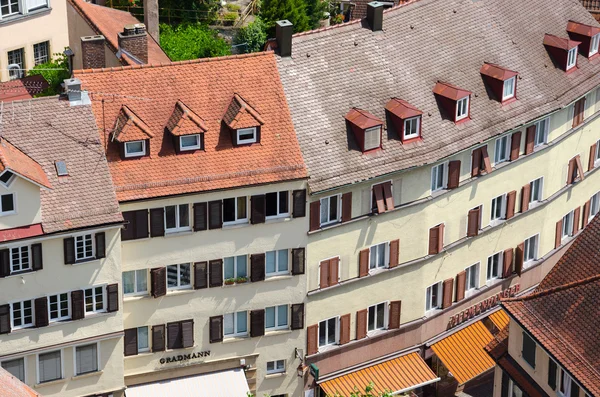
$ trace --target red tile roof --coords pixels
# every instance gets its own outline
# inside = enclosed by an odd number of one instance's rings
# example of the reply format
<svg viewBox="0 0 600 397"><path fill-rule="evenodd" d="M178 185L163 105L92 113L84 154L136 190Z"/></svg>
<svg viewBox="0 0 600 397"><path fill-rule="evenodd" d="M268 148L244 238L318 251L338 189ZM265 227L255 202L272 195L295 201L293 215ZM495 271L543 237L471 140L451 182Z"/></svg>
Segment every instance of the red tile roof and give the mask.
<svg viewBox="0 0 600 397"><path fill-rule="evenodd" d="M119 201L125 201L292 180L306 177L306 172L279 77L273 53L269 52L172 63L158 67L140 66L76 72L76 76L82 81L82 88L89 91L112 93L107 101L96 100L92 103L101 137L106 146L107 157ZM121 161L118 144L107 139L123 104L148 126L154 136L150 141L150 155L143 158ZM194 153L176 154L170 134L165 128L171 120L175 106L179 100L205 121L205 149ZM230 131L223 121L233 101L239 102L244 113L263 121L260 143L233 148ZM240 122L243 126L247 119L245 115ZM101 99L103 95L95 94L95 99Z"/></svg>
<svg viewBox="0 0 600 397"><path fill-rule="evenodd" d="M154 135L148 126L127 107L127 105L123 105L115 122L113 129L113 139L119 142L129 142L139 140L145 140L154 137Z"/></svg>
<svg viewBox="0 0 600 397"><path fill-rule="evenodd" d="M491 77L495 79L504 81L509 79L514 76L518 75L518 72L512 71L501 67L501 66L490 63L484 63L480 71L481 74Z"/></svg>
<svg viewBox="0 0 600 397"><path fill-rule="evenodd" d="M35 183L49 189L52 188L47 176L39 163L38 163L13 145L4 138L0 138L0 173L8 169L14 173Z"/></svg>
<svg viewBox="0 0 600 397"><path fill-rule="evenodd" d="M434 87L433 92L435 94L440 95L445 97L456 101L467 96L471 95L471 92L460 88L451 84L444 82L438 81Z"/></svg>
<svg viewBox="0 0 600 397"><path fill-rule="evenodd" d="M39 93L49 87L49 85L42 75L32 75L19 79L0 83L0 102L7 102L33 98L34 95Z"/></svg>
<svg viewBox="0 0 600 397"><path fill-rule="evenodd" d="M222 120L232 129L239 129L243 128L256 127L264 124L264 121L258 112L244 100L241 96L236 93L233 97L229 106Z"/></svg>
<svg viewBox="0 0 600 397"><path fill-rule="evenodd" d="M4 369L0 367L0 395L3 397L37 397L41 395L36 392Z"/></svg>
<svg viewBox="0 0 600 397"><path fill-rule="evenodd" d="M566 38L562 38L554 35L549 34L545 34L543 42L544 45L561 49L565 50L569 50L581 44L580 42Z"/></svg>
<svg viewBox="0 0 600 397"><path fill-rule="evenodd" d="M176 104L173 112L167 124L167 129L175 136L191 135L192 134L203 133L207 131L206 125L203 119L186 106L182 101L178 100Z"/></svg>
<svg viewBox="0 0 600 397"><path fill-rule="evenodd" d="M359 128L364 129L382 125L383 121L377 117L370 113L364 110L356 108L352 108L345 116L346 120L350 122Z"/></svg>
<svg viewBox="0 0 600 397"><path fill-rule="evenodd" d="M0 242L4 242L18 240L32 237L39 236L44 234L42 227L42 225L38 223L38 224L29 225L15 228L0 230Z"/></svg>
<svg viewBox="0 0 600 397"><path fill-rule="evenodd" d="M422 115L422 111L421 111L406 101L401 99L393 98L386 103L385 109L402 119L405 119Z"/></svg>

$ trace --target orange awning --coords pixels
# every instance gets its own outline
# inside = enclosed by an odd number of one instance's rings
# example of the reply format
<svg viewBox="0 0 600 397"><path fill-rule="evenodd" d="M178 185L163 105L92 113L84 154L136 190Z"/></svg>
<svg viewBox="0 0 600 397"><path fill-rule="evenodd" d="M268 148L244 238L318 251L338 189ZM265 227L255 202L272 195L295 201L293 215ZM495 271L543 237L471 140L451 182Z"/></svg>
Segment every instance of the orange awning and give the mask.
<svg viewBox="0 0 600 397"><path fill-rule="evenodd" d="M327 396L338 396L347 397L357 390L364 391L366 386L372 381L374 385L373 393L378 394L387 391L394 393L404 392L440 380L427 365L418 353L415 352L380 363L321 383L320 386L327 394Z"/></svg>
<svg viewBox="0 0 600 397"><path fill-rule="evenodd" d="M493 336L484 325L481 321L477 322L451 335L432 345L431 348L452 374L461 385L490 369L494 367L495 364L491 357L485 352L484 347L493 340Z"/></svg>
<svg viewBox="0 0 600 397"><path fill-rule="evenodd" d="M501 309L491 314L489 317L499 330L501 330L506 327L509 323L509 318L507 314L504 310Z"/></svg>

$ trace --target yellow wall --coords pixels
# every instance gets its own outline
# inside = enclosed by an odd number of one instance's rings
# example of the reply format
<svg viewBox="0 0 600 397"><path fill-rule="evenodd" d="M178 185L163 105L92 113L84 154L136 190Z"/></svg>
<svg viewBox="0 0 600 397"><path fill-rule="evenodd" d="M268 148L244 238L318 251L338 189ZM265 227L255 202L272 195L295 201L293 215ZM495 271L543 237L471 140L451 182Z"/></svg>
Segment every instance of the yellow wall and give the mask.
<svg viewBox="0 0 600 397"><path fill-rule="evenodd" d="M15 214L0 216L0 230L39 223L41 222L41 214L40 187L29 181L15 175L7 187L0 183L0 194L14 193Z"/></svg>

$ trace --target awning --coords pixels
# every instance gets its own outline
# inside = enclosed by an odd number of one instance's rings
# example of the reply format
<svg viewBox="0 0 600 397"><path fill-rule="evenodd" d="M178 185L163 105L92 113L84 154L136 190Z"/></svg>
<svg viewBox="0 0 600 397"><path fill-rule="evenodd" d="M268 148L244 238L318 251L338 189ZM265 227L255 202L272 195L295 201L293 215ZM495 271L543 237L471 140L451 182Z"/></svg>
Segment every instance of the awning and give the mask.
<svg viewBox="0 0 600 397"><path fill-rule="evenodd" d="M364 392L366 386L372 381L374 385L373 393L378 394L390 389L393 393L405 392L415 388L438 381L439 379L427 365L417 352L415 352L368 367L324 382L320 383L320 387L329 395L347 397L357 389Z"/></svg>
<svg viewBox="0 0 600 397"><path fill-rule="evenodd" d="M431 348L452 374L461 385L490 369L494 367L495 364L491 357L485 352L484 348L493 338L493 336L481 321L477 322L451 335L432 345Z"/></svg>
<svg viewBox="0 0 600 397"><path fill-rule="evenodd" d="M246 397L249 390L245 375L242 369L238 368L236 369L181 378L172 379L151 383L133 386L127 388L125 393L126 397L180 397L184 396L213 397Z"/></svg>
<svg viewBox="0 0 600 397"><path fill-rule="evenodd" d="M501 309L491 314L489 317L499 330L501 330L505 328L509 323L509 318L506 312L505 311Z"/></svg>

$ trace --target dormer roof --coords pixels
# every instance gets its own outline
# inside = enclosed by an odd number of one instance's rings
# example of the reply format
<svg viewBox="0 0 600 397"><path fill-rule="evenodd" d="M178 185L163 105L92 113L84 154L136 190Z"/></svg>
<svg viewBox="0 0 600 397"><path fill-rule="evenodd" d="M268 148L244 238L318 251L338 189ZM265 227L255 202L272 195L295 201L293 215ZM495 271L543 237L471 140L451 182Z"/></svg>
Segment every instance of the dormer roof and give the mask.
<svg viewBox="0 0 600 397"><path fill-rule="evenodd" d="M567 27L567 32L572 33L578 34L583 36L592 37L599 33L600 33L600 28L595 26L585 24L569 20Z"/></svg>
<svg viewBox="0 0 600 397"><path fill-rule="evenodd" d="M489 77L499 80L504 81L518 75L518 72L507 69L495 64L485 62L480 70L480 73Z"/></svg>
<svg viewBox="0 0 600 397"><path fill-rule="evenodd" d="M167 129L175 136L181 136L201 133L205 133L208 129L204 120L187 106L180 100L178 100L175 105L172 115L167 124Z"/></svg>
<svg viewBox="0 0 600 397"><path fill-rule="evenodd" d="M543 44L546 46L552 47L560 49L567 51L578 46L580 42L566 38L562 38L557 36L546 33L544 37Z"/></svg>
<svg viewBox="0 0 600 397"><path fill-rule="evenodd" d="M422 115L422 111L421 111L406 101L398 98L393 98L388 101L385 107L388 111L401 119L407 119L412 117L416 117Z"/></svg>
<svg viewBox="0 0 600 397"><path fill-rule="evenodd" d="M235 130L245 128L256 127L264 124L264 121L258 112L251 106L238 94L235 93L223 117L223 120L228 127Z"/></svg>
<svg viewBox="0 0 600 397"><path fill-rule="evenodd" d="M438 81L434 87L433 93L447 98L456 101L472 94L472 92L465 90L446 82Z"/></svg>
<svg viewBox="0 0 600 397"><path fill-rule="evenodd" d="M41 166L41 165L13 145L4 138L0 138L0 172L8 170L37 185L44 188L51 189L52 186Z"/></svg>
<svg viewBox="0 0 600 397"><path fill-rule="evenodd" d="M353 108L346 114L345 119L352 124L357 127L364 130L373 127L382 125L383 121L377 117L370 113L364 110L357 108Z"/></svg>
<svg viewBox="0 0 600 397"><path fill-rule="evenodd" d="M125 104L121 108L113 129L113 139L121 143L148 139L154 136L147 124L145 123L129 109Z"/></svg>

